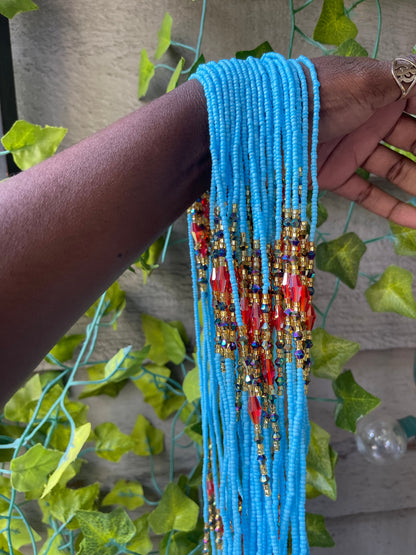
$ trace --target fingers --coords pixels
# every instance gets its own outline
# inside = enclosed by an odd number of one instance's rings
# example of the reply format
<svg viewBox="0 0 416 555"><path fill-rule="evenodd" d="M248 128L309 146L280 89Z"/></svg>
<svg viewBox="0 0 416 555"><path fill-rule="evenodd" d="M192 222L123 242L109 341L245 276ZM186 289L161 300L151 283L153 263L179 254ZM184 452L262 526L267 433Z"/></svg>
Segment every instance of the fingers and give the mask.
<svg viewBox="0 0 416 555"><path fill-rule="evenodd" d="M396 124L389 133L385 136L384 140L388 143L398 148L411 152L412 154L416 154L416 119L410 115L403 114L398 120Z"/></svg>
<svg viewBox="0 0 416 555"><path fill-rule="evenodd" d="M416 228L416 207L399 200L378 188L378 187L355 174L349 180L335 190L336 193L350 200L354 201L370 211L393 222L406 227Z"/></svg>
<svg viewBox="0 0 416 555"><path fill-rule="evenodd" d="M416 195L416 164L408 158L380 144L362 166L367 171L380 177L385 178L392 183L412 195Z"/></svg>

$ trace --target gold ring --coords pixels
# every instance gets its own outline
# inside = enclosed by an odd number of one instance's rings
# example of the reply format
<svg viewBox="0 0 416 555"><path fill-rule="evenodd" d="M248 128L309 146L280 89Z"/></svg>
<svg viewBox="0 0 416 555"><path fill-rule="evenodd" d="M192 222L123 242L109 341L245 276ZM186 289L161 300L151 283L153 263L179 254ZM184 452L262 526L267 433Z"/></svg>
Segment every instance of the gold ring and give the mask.
<svg viewBox="0 0 416 555"><path fill-rule="evenodd" d="M393 77L398 85L402 93L402 97L406 97L409 93L416 83L416 64L410 57L402 56L393 60L391 69Z"/></svg>

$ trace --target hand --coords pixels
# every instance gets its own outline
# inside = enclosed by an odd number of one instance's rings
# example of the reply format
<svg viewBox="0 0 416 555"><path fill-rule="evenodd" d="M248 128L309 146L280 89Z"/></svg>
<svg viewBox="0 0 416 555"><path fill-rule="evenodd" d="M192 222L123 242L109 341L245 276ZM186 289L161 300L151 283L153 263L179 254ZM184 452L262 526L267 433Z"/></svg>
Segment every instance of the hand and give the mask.
<svg viewBox="0 0 416 555"><path fill-rule="evenodd" d="M383 62L365 58L328 57L313 59L321 85L321 106L318 157L318 180L320 188L332 191L363 206L373 212L401 225L416 228L416 208L397 199L355 173L356 169L360 167L375 175L386 179L411 195L416 195L416 164L409 159L381 145L379 141L384 141L394 146L416 154L416 120L412 115L416 116L416 85L406 98L402 98L400 90L391 73L391 62Z"/></svg>

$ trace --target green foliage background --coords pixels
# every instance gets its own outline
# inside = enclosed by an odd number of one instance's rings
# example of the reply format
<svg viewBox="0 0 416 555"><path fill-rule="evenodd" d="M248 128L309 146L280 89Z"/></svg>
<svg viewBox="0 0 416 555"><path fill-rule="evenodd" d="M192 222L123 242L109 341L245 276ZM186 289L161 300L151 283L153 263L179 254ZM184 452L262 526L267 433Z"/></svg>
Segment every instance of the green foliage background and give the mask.
<svg viewBox="0 0 416 555"><path fill-rule="evenodd" d="M202 453L198 371L181 322L165 322L150 315L142 314L145 344L135 351L131 345L121 348L110 360L94 361L94 349L98 334L105 328L117 328L117 322L126 306L125 294L116 281L86 313L89 320L85 333L68 335L62 338L46 357L51 371L33 375L6 404L0 418L0 514L3 524L0 534L1 553L19 554L21 547L31 545L33 553L41 555L101 555L165 553L179 555L201 553L203 528L200 512L201 463L196 464L188 475L177 475L174 470L175 445L184 434L199 461ZM360 262L366 251L366 243L348 228L352 205L343 233L330 240L318 233L317 267L334 275L334 293L324 311L317 307L322 325L313 331L313 372L316 377L331 380L334 393L335 425L354 433L357 420L379 404L379 400L356 383L352 371L343 369L360 348L360 344L330 334L325 328L328 314L341 282L354 289L360 276ZM115 398L129 381L133 382L159 419L173 418L170 481L162 492L153 469L153 457L164 451L164 434L140 413L130 434L123 433L113 422L103 422L93 428L87 416L88 408L83 399L100 394ZM297 8L288 0L291 14L291 29L288 51L290 57L296 34L328 55L367 56L367 52L356 40L358 30L354 20L354 8L365 0L359 0L346 7L343 0L324 0L312 37L308 36L297 24L296 16L315 1L308 0ZM144 96L156 71L162 68L172 71L166 90L172 90L204 60L200 50L207 0L202 0L201 28L196 47L179 44L172 39L172 17L166 12L159 30L157 50L152 57L143 49L139 65L138 96ZM36 125L19 120L2 139L2 144L22 170L26 169L55 153L66 132L63 128ZM390 265L381 276L364 276L370 281L365 296L372 310L396 313L412 319L416 318L416 304L411 291L412 277L408 270ZM80 485L77 481L81 467L88 464L83 457L87 452L116 463L127 453L149 458L152 487L136 481L119 480L109 493L97 482ZM323 495L336 500L337 490L335 475L337 454L330 444L330 434L312 421L312 434L307 460L307 498ZM171 232L159 239L139 259L131 270L142 269L144 282L164 259ZM390 234L397 255L416 255L416 231L391 223ZM321 515L307 514L308 538L311 546L330 547L334 544ZM181 56L175 68L151 61L161 59L172 44L193 54L193 61L188 65ZM0 13L10 18L21 12L38 9L31 0L2 0ZM27 504L38 504L48 537L41 537L32 527L25 515ZM237 53L237 57L260 56L272 48L266 41L255 49ZM379 23L372 56L377 57L381 26L381 6L377 0ZM323 224L328 215L323 194L319 206L319 224ZM175 435L175 425L179 418L183 423L183 431ZM173 379L179 368L184 380ZM73 389L76 385L81 392L74 398ZM86 371L86 379L78 378L81 370ZM153 542L158 535L159 539L157 550Z"/></svg>

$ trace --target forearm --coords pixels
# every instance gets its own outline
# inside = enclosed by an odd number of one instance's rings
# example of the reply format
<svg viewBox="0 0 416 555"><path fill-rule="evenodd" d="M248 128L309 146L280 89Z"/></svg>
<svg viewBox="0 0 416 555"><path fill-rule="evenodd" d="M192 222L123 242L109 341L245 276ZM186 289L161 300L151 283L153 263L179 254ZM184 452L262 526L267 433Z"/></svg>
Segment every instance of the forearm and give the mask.
<svg viewBox="0 0 416 555"><path fill-rule="evenodd" d="M139 254L209 186L210 162L207 116L202 88L198 82L190 81L169 94L43 163L3 183L0 189L0 250L3 260L0 270L0 296L2 311L0 346L3 374L3 400L11 393L69 327Z"/></svg>

